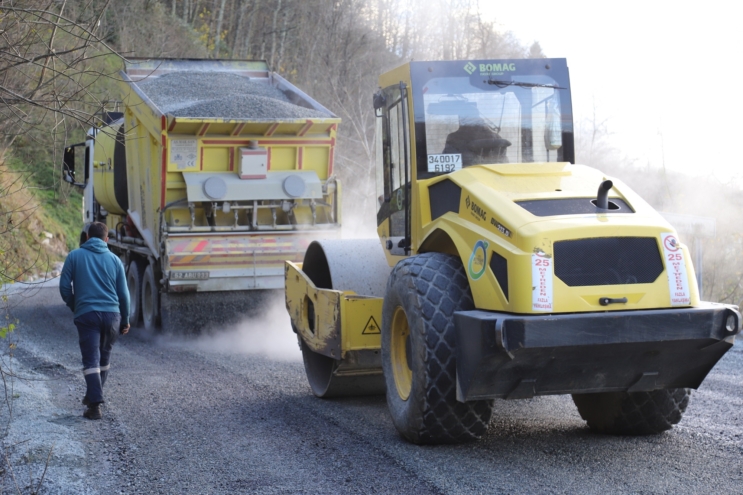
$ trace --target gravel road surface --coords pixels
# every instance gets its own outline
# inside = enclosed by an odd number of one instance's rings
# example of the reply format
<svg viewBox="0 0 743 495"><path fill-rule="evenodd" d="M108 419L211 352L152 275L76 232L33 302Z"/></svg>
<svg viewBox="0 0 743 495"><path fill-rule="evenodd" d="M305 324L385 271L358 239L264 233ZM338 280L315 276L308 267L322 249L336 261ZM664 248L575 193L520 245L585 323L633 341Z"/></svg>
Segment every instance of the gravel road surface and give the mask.
<svg viewBox="0 0 743 495"><path fill-rule="evenodd" d="M743 348L739 342L718 365L693 397L683 421L670 432L650 437L613 437L589 433L568 396L498 402L487 435L479 442L458 446L419 447L407 443L395 433L383 397L320 400L312 396L304 375L300 354L280 302L268 309L266 318L241 324L218 335L187 340L151 334L137 327L115 345L102 422L84 420L80 401L84 392L77 336L70 311L62 304L56 287L37 290L33 297L13 296L13 315L20 320L14 364L16 372L33 380L17 380L11 401L15 406L10 432L3 441L13 469L2 470L3 492L15 493L10 470L21 488L40 476L51 447L52 453L41 493L229 494L234 493L417 493L647 493L743 493Z"/></svg>

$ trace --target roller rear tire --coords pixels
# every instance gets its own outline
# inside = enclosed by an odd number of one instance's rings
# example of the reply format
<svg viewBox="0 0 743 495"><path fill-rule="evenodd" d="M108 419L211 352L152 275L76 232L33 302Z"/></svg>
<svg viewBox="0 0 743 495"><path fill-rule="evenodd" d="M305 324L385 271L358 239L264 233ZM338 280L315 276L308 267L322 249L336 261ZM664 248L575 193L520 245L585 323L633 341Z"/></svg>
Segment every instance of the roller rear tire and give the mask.
<svg viewBox="0 0 743 495"><path fill-rule="evenodd" d="M390 275L384 300L382 319L382 360L387 389L387 402L395 426L402 436L415 444L461 443L478 439L485 433L492 413L493 400L482 400L463 403L456 400L456 361L454 311L475 309L465 271L459 258L439 253L426 253L403 260L397 264Z"/></svg>
<svg viewBox="0 0 743 495"><path fill-rule="evenodd" d="M690 389L681 388L677 389L657 390L651 392L575 394L572 397L582 418L586 421L590 429L597 432L618 435L644 435L657 434L670 429L682 419L683 414L687 408L690 396Z"/></svg>

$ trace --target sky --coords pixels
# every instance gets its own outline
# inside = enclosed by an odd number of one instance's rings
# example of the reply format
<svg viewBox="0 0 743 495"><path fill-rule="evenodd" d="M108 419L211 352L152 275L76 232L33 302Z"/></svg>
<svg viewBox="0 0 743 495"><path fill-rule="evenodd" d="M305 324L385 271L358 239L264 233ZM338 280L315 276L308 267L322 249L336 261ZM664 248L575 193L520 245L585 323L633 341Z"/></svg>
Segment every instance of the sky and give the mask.
<svg viewBox="0 0 743 495"><path fill-rule="evenodd" d="M526 2L481 2L480 10L503 29L512 31L525 45L537 40L548 57L566 58L570 69L575 124L592 116L594 109L599 120L606 119L612 144L628 156L638 160L638 164L661 167L694 176L714 175L722 181L743 184L743 29L735 3L716 0L704 2L635 1L607 2L565 0L561 2L532 0Z"/></svg>

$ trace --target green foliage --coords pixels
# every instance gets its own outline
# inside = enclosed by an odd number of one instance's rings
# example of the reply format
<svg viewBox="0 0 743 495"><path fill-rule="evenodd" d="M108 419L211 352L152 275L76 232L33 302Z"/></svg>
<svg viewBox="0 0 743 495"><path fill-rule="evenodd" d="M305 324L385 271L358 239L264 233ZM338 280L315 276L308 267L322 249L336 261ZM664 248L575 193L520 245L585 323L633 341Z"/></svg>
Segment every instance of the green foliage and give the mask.
<svg viewBox="0 0 743 495"><path fill-rule="evenodd" d="M38 202L41 208L35 212L45 230L54 233L63 233L68 251L76 248L82 223L81 215L82 207L82 196L79 190L60 181L61 174L59 166L43 158L51 156L51 150L41 148L24 154L25 160L15 156L6 161L11 170L28 173L27 178L27 189ZM24 242L32 249L38 242L30 231L23 229ZM35 157L40 161L31 161Z"/></svg>
<svg viewBox="0 0 743 495"><path fill-rule="evenodd" d="M17 322L13 323L14 322L9 322L4 326L0 326L0 338L4 339L11 333L15 330ZM0 298L3 307L5 308L6 312L5 320L8 321L11 319L7 311L8 297L7 295L3 294Z"/></svg>
<svg viewBox="0 0 743 495"><path fill-rule="evenodd" d="M0 339L5 339L8 335L10 333L14 331L16 327L15 323L10 323L6 326L0 327Z"/></svg>

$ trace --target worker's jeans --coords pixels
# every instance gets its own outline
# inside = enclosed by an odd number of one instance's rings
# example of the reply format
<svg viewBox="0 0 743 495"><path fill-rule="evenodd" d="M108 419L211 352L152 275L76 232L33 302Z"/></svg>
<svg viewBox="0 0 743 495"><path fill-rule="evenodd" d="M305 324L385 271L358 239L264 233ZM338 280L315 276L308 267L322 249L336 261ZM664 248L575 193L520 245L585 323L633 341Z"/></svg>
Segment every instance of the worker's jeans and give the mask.
<svg viewBox="0 0 743 495"><path fill-rule="evenodd" d="M121 318L120 313L91 311L75 318L74 322L78 330L79 340L82 356L83 372L87 386L86 397L91 404L102 403L103 399L102 388L105 383L110 365L110 358L113 345L119 334Z"/></svg>

